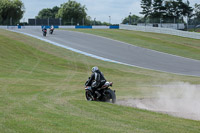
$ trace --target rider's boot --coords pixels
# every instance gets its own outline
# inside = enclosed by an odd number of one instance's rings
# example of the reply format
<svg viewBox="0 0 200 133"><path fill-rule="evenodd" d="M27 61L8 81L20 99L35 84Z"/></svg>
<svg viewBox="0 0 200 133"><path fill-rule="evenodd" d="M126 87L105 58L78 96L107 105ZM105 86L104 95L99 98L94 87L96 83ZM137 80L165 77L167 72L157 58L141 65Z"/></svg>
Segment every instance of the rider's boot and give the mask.
<svg viewBox="0 0 200 133"><path fill-rule="evenodd" d="M97 91L95 91L96 96L97 94L97 99L102 95Z"/></svg>

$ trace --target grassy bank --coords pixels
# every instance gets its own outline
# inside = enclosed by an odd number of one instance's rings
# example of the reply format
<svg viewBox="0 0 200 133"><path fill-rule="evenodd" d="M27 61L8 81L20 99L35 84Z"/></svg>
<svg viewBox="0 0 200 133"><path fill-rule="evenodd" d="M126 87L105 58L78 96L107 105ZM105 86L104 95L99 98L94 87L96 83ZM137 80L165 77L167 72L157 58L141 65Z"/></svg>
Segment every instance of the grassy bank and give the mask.
<svg viewBox="0 0 200 133"><path fill-rule="evenodd" d="M92 66L97 65L104 73L107 79L114 82L113 88L116 90L117 98L121 99L129 97L154 97L149 93L157 89L155 85L178 81L189 82L192 84L200 84L200 78L183 76L179 76L171 74L157 72L105 62L90 58L52 45L33 38L3 30L0 30L0 132L38 132L71 132L76 133L83 132L87 133L92 132L112 133L121 132L149 132L200 132L200 121L195 121L173 117L163 114L127 107L107 103L95 102L86 102L84 94L84 83L89 75L91 74L90 70Z"/></svg>
<svg viewBox="0 0 200 133"><path fill-rule="evenodd" d="M100 36L101 36L124 42L138 46L163 52L176 55L194 59L200 60L200 40L198 39L193 39L175 36L171 35L154 33L143 32L135 31L121 30L101 29L69 29L75 31L76 31L93 34Z"/></svg>

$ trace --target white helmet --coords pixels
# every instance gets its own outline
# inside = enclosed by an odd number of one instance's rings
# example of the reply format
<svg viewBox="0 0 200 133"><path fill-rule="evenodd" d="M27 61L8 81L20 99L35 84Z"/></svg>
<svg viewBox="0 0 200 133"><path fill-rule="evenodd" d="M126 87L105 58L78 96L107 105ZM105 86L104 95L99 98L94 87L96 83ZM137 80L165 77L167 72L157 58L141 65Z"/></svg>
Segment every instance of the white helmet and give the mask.
<svg viewBox="0 0 200 133"><path fill-rule="evenodd" d="M97 71L98 70L99 70L97 66L94 66L92 69L92 71L93 73Z"/></svg>

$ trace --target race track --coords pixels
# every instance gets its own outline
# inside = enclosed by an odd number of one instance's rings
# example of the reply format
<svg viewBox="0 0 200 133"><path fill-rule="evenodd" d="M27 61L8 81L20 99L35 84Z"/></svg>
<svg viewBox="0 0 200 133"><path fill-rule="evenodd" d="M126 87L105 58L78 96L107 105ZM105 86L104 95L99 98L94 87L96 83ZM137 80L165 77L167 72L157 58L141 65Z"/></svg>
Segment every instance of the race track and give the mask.
<svg viewBox="0 0 200 133"><path fill-rule="evenodd" d="M124 63L143 68L166 72L178 74L185 75L195 76L200 77L200 61L181 57L163 53L151 50L144 48L138 47L125 43L93 35L76 32L70 31L59 30L55 30L55 33L52 35L47 34L47 37L43 37L41 29L21 29L19 30L15 30L22 32L34 35L66 46L85 52L92 54L109 59Z"/></svg>

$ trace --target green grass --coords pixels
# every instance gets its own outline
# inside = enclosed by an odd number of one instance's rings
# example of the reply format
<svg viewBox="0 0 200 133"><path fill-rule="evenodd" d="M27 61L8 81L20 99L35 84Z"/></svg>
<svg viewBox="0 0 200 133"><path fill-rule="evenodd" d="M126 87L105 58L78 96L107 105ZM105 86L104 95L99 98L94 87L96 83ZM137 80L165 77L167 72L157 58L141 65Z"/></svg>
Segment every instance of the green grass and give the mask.
<svg viewBox="0 0 200 133"><path fill-rule="evenodd" d="M185 76L181 76L136 68L105 62L81 55L26 36L4 30L0 30L0 132L4 133L15 132L34 133L42 132L46 133L51 132L61 133L65 132L74 133L92 133L97 132L108 133L127 132L152 133L159 132L168 133L200 132L200 122L196 121L173 117L168 115L107 103L95 102L86 102L84 94L84 83L89 75L91 74L90 70L92 66L97 65L101 69L108 80L115 82L113 87L116 91L117 99L123 99L129 97L135 98L146 97L152 97L151 92L157 89L154 85L160 84L164 84L177 81L188 82L192 84L200 84L200 78Z"/></svg>
<svg viewBox="0 0 200 133"><path fill-rule="evenodd" d="M151 49L158 51L176 55L194 59L200 60L200 40L198 39L193 39L175 36L171 35L154 33L145 32L133 31L123 30L119 30L113 29L115 30L107 29L77 29L73 30L74 29L69 29L71 30L76 31L93 34L100 36L101 36L124 42L138 46L146 48Z"/></svg>

